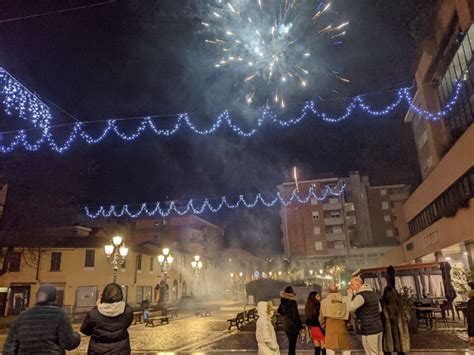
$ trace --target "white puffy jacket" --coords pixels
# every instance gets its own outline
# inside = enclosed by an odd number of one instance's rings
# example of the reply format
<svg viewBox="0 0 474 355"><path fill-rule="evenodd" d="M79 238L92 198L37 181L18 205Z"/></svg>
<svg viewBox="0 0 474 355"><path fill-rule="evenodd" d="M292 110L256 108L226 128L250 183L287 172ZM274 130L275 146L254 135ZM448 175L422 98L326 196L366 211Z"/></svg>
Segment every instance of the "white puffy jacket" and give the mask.
<svg viewBox="0 0 474 355"><path fill-rule="evenodd" d="M256 326L256 337L258 344L259 351L258 352L259 355L279 355L280 353L279 347L277 341L276 334L273 325L271 321L271 314L268 313L268 303L262 301L257 304L258 319Z"/></svg>

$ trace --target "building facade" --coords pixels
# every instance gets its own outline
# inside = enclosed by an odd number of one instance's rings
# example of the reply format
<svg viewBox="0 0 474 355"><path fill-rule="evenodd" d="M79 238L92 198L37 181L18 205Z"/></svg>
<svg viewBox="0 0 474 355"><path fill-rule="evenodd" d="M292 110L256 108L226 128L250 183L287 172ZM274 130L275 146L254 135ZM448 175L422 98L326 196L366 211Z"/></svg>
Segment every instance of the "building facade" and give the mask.
<svg viewBox="0 0 474 355"><path fill-rule="evenodd" d="M108 261L103 247L109 243L112 234L103 229L95 229L78 226L48 230L47 234L35 239L15 240L3 240L0 258L0 264L3 265L7 248L14 248L5 274L0 277L0 315L16 314L33 304L36 291L42 283L53 283L58 289L58 303L72 313L83 312L94 306L102 289L112 281L112 267ZM117 233L124 236L129 252L124 262L120 267L117 274L117 281L121 286L127 302L133 306L139 306L144 300L151 303L166 302L175 302L184 297L193 295L199 297L214 294L220 290L219 273L214 242L207 243L205 238L200 241L203 249L196 249L192 243L186 245L186 240L177 239L180 243L172 243L172 237L164 238L157 241L137 238L132 234L123 234L123 229ZM157 258L163 247L169 247L174 260L171 267L165 276ZM200 255L202 268L197 274L191 265L195 255ZM184 231L188 222L174 220L173 223L179 225L183 235L189 236L196 231ZM216 235L223 230L201 219L201 223L214 230ZM119 223L121 227L127 226Z"/></svg>
<svg viewBox="0 0 474 355"><path fill-rule="evenodd" d="M459 96L451 111L439 120L433 121L413 110L408 111L405 121L412 125L418 151L418 158L423 180L404 204L396 208L402 245L385 256L380 260L380 264L435 260L465 262L474 274L474 145L474 63L473 59L474 43L474 2L467 0L438 1L427 35L420 43L421 53L416 65L416 79L418 87L415 99L416 104L431 111L438 111L451 101L458 84Z"/></svg>
<svg viewBox="0 0 474 355"><path fill-rule="evenodd" d="M301 196L305 196L311 187L315 190L317 195L321 196L327 188L338 190L344 188L344 192L338 196L328 195L325 199L319 200L314 198L306 204L295 203L286 207L282 206L280 213L282 221L283 241L285 252L285 257L305 267L317 268L322 266L326 261L339 257L346 257L347 264L354 268L364 267L376 263L379 257L399 241L398 230L392 210L395 203L403 202L403 196L408 197L409 186L403 185L396 185L371 187L367 176L360 176L358 172L351 172L349 177L336 177L295 182L286 182L278 187L281 194L287 198L296 190Z"/></svg>

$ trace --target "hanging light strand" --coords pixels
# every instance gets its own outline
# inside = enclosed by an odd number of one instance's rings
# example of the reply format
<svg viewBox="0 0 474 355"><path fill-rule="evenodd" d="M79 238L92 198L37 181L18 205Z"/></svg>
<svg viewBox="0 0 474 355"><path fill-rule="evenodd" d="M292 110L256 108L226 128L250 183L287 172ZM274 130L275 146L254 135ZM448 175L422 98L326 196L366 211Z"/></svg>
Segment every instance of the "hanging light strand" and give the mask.
<svg viewBox="0 0 474 355"><path fill-rule="evenodd" d="M127 134L120 130L117 119L105 120L106 125L100 134L95 137L85 131L87 122L77 122L72 125L72 129L67 137L62 143L58 143L51 130L55 126L51 125L52 115L49 107L20 83L4 69L0 67L0 93L6 97L3 101L7 115L11 115L15 112L23 119L32 123L35 128L41 132L40 138L32 142L26 129L15 131L15 135L9 143L0 145L0 152L9 153L21 147L30 152L37 151L44 145L48 146L53 152L63 153L69 150L75 141L80 138L88 144L98 144L113 133L124 141L133 141L137 139L146 131L151 131L158 136L170 137L176 134L185 127L195 134L202 135L209 135L226 125L233 132L239 136L248 137L254 136L264 124L268 121L282 128L288 128L297 125L309 116L317 118L329 123L339 123L349 118L357 109L366 113L372 117L387 116L404 102L417 114L434 121L438 120L450 113L459 98L463 82L459 81L455 84L451 99L437 112L431 112L424 109L415 104L409 88L397 89L395 101L382 109L376 110L366 103L362 96L353 97L340 116L332 116L316 107L315 101L307 101L303 106L298 116L287 120L282 120L267 106L263 107L260 115L257 119L255 127L247 130L242 128L233 122L229 110L225 110L218 114L212 126L206 129L200 129L193 122L189 114L185 113L178 114L175 124L169 128L158 128L150 116L143 117L133 132ZM3 137L6 133L0 133Z"/></svg>
<svg viewBox="0 0 474 355"><path fill-rule="evenodd" d="M207 211L214 213L219 212L222 208L233 209L241 207L249 208L253 208L259 205L266 207L273 207L278 204L287 207L294 203L307 204L312 198L321 201L330 196L338 196L342 195L345 189L345 184L338 188L333 188L327 185L319 196L317 194L314 186L309 187L307 195L303 197L298 194L295 189L287 199L278 191L274 197L266 200L260 192L250 199L246 199L244 195L239 195L235 202L229 202L230 198L223 196L217 199L205 198L200 203L190 198L187 202L173 201L167 203L159 202L152 204L144 203L137 205L138 207L133 211L128 204L120 205L100 206L94 213L90 207L84 207L86 215L90 218L95 219L101 217L115 217L119 218L125 216L136 218L142 216L154 216L158 215L165 218L174 213L180 216L188 214L202 214ZM212 204L211 201L216 199L217 203Z"/></svg>

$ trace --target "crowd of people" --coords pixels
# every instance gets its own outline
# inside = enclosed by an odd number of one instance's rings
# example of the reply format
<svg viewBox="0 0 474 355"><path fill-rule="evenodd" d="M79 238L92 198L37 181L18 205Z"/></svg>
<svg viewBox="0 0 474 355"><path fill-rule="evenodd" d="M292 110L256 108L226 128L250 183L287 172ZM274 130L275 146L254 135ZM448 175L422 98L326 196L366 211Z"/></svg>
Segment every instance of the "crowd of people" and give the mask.
<svg viewBox="0 0 474 355"><path fill-rule="evenodd" d="M307 333L306 337L313 342L316 355L324 354L331 355L340 350L343 355L349 355L352 347L347 327L353 326L361 338L365 354L376 355L397 353L401 355L410 351L410 337L408 329L409 311L402 303L397 290L389 285L385 288L381 300L373 288L358 277L352 279L347 290L347 296L343 296L335 285L329 286L326 298L322 300L320 294L314 291L309 294L305 307L305 323L302 322L299 314L296 294L290 285L280 294L281 300L278 312L283 318L283 327L288 339L288 355L295 354L299 335ZM36 305L20 314L12 326L3 348L3 354L64 354L66 350L72 350L78 347L81 341L80 333L74 331L68 316L64 310L56 305L56 287L50 284L42 284L36 295ZM131 350L128 330L133 320L133 310L124 300L121 287L117 284L111 283L105 287L96 307L88 312L79 331L90 337L87 354L130 354ZM273 322L273 306L271 302L258 302L257 309L259 317L256 326L256 336L260 355L271 355L280 354L279 347ZM471 291L466 313L468 326L469 341L474 344L474 291Z"/></svg>
<svg viewBox="0 0 474 355"><path fill-rule="evenodd" d="M340 350L343 355L349 355L353 346L351 345L348 328L353 327L360 336L365 353L369 355L376 355L396 353L400 355L404 354L410 350L410 337L407 324L410 310L403 305L396 289L390 286L385 287L382 299L368 284L364 283L362 279L357 277L352 279L347 290L347 296L343 296L339 291L336 285L329 285L328 294L322 301L320 293L314 291L309 294L305 307L305 322L304 326L299 316L296 295L292 287L287 287L281 294L281 303L277 311L282 317L282 325L288 339L288 355L295 355L298 336L305 336L313 342L316 355L324 354L331 355ZM257 324L257 339L259 347L259 354L280 354L276 338L275 330L270 325L271 310L265 302L259 302L259 316L265 312L265 320ZM265 326L265 334L261 329Z"/></svg>

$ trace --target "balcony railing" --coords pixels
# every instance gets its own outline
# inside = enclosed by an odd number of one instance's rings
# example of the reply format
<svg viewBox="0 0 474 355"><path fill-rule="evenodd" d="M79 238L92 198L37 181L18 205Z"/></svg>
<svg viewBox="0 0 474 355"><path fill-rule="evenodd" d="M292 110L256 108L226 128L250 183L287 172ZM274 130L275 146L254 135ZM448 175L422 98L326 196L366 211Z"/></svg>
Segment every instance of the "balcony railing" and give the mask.
<svg viewBox="0 0 474 355"><path fill-rule="evenodd" d="M346 239L346 234L343 232L339 232L341 233L326 233L326 240L329 241L345 241Z"/></svg>
<svg viewBox="0 0 474 355"><path fill-rule="evenodd" d="M340 203L332 203L334 204L329 203L325 203L324 205L323 203L323 210L326 211L341 210L342 208L342 204Z"/></svg>
<svg viewBox="0 0 474 355"><path fill-rule="evenodd" d="M344 218L342 217L330 217L328 218L324 218L324 221L326 225L344 225Z"/></svg>

